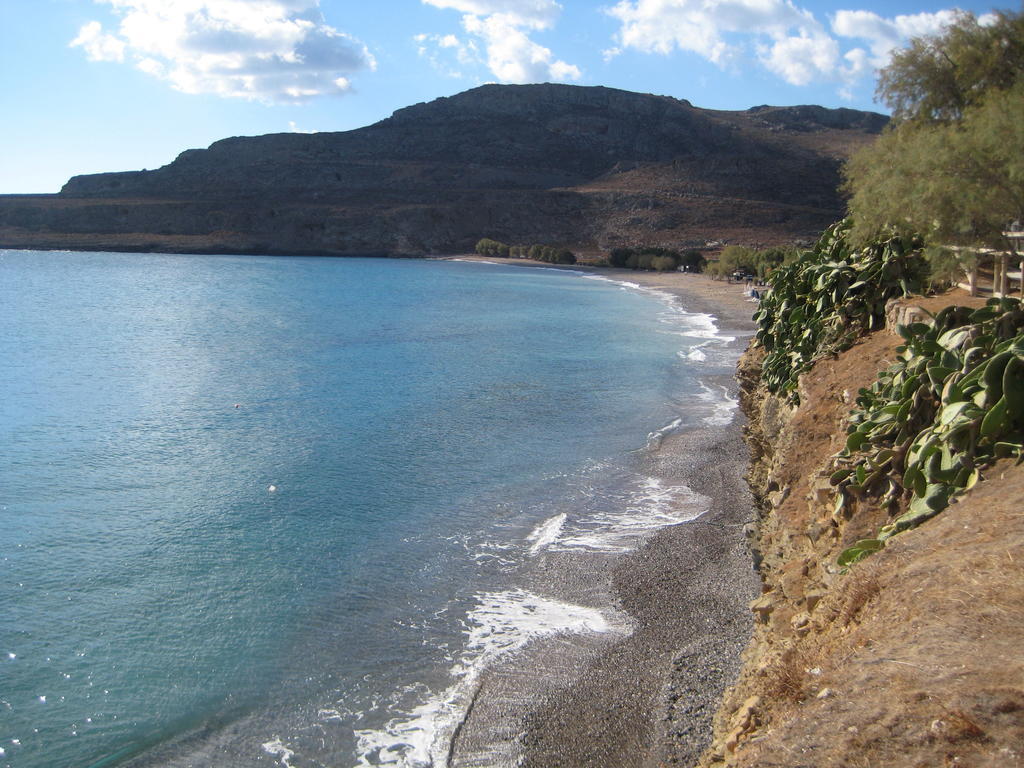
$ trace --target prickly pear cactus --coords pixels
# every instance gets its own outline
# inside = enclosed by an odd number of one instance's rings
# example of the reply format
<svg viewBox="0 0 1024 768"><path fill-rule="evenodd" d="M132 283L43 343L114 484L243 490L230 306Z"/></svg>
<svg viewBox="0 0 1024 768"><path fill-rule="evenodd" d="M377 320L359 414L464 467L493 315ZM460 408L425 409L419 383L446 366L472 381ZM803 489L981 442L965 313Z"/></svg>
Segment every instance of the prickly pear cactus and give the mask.
<svg viewBox="0 0 1024 768"><path fill-rule="evenodd" d="M1024 309L1017 299L991 299L984 308L948 307L934 317L934 325L918 323L898 328L906 343L899 349L900 357L870 389L862 389L850 417L846 447L834 460L831 482L836 488L835 516L843 515L851 500L869 495L879 498L894 511L909 499L908 510L880 529L877 538L860 541L842 553L838 564L847 566L881 548L889 537L918 525L945 509L953 498L976 484L984 467L999 457L1024 458Z"/></svg>
<svg viewBox="0 0 1024 768"><path fill-rule="evenodd" d="M852 224L847 218L827 229L813 250L805 252L797 262L776 271L770 279L771 289L763 299L754 318L759 327L755 339L767 350L762 369L762 379L771 393L787 395L794 404L799 399L796 390L799 375L810 368L816 359L848 348L859 335L884 326L886 301L917 291L925 268L920 253L920 244L916 239L895 237L858 249L851 248L847 237Z"/></svg>

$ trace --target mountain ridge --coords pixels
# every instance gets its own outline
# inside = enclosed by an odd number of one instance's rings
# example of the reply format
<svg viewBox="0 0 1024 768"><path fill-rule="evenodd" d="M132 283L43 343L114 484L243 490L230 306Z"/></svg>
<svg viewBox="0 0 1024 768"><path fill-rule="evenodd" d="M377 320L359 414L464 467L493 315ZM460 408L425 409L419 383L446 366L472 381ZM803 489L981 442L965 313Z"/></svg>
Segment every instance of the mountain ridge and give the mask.
<svg viewBox="0 0 1024 768"><path fill-rule="evenodd" d="M880 114L812 106L780 107L761 106L738 112L703 110L684 100L595 86L541 85L489 85L407 107L372 125L344 132L228 137L201 149L188 149L160 169L74 176L55 196L7 196L0 199L0 244L9 247L109 247L240 252L419 255L464 251L483 235L514 242L545 242L597 248L636 243L689 245L711 238L788 240L813 234L843 213L837 189L840 160L879 132L887 120Z"/></svg>

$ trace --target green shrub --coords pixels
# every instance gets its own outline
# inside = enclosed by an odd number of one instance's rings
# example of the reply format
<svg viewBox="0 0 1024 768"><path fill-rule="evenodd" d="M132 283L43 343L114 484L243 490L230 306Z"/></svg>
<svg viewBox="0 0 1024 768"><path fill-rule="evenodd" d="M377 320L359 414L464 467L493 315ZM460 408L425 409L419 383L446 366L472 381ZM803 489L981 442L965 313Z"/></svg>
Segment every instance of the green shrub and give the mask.
<svg viewBox="0 0 1024 768"><path fill-rule="evenodd" d="M827 229L813 250L805 252L796 262L775 271L770 279L771 291L763 298L754 317L759 327L755 339L767 350L762 369L762 379L771 393L788 395L791 402L799 402L796 390L799 375L809 369L818 358L846 349L863 333L883 326L886 301L918 291L925 268L917 238L894 237L857 249L851 248L848 238L851 222L844 220Z"/></svg>
<svg viewBox="0 0 1024 768"><path fill-rule="evenodd" d="M507 258L510 252L510 247L506 244L487 238L483 238L476 243L475 249L478 254L490 256L504 257Z"/></svg>
<svg viewBox="0 0 1024 768"><path fill-rule="evenodd" d="M851 500L867 494L879 495L892 512L901 508L900 501L910 501L907 511L882 528L871 546L855 545L841 555L839 565L849 565L881 547L890 536L914 527L945 509L953 497L976 484L981 468L1000 457L1024 458L1024 312L1018 299L990 299L984 308L948 307L934 317L934 325L918 323L898 328L907 344L899 348L900 358L868 389L862 389L850 417L846 447L834 460L831 482L836 488L835 514L840 515Z"/></svg>

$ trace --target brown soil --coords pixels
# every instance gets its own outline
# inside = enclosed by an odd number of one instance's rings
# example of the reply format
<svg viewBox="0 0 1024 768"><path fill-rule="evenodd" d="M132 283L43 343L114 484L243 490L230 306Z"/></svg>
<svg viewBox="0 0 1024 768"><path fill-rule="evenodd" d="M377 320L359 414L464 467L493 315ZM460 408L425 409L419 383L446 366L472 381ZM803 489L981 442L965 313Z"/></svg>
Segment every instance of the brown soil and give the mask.
<svg viewBox="0 0 1024 768"><path fill-rule="evenodd" d="M728 694L716 722L716 742L701 764L751 767L782 766L1019 766L1024 764L1024 538L1024 467L1003 462L986 470L983 482L938 517L889 541L887 548L842 574L835 564L837 554L856 539L874 535L887 516L871 502L862 502L848 519L834 519L827 479L828 458L841 448L845 430L842 422L858 389L869 384L893 357L900 340L893 332L879 331L836 358L819 362L801 381L801 407L790 410L763 392L752 391L759 358L750 352L741 366L754 460L750 481L763 506L756 545L762 558L763 594L752 606L759 619L740 683ZM959 294L913 302L933 312L948 303L977 304L985 302Z"/></svg>

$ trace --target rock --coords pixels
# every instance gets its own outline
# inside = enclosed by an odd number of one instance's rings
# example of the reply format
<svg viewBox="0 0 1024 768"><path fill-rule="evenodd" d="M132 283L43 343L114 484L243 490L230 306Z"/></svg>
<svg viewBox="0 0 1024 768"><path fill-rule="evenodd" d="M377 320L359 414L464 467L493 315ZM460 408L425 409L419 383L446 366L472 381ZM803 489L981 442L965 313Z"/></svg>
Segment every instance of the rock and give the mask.
<svg viewBox="0 0 1024 768"><path fill-rule="evenodd" d="M807 560L802 559L789 562L783 565L778 576L778 582L786 598L792 602L797 602L804 598L804 590L809 570Z"/></svg>
<svg viewBox="0 0 1024 768"><path fill-rule="evenodd" d="M776 593L769 592L756 599L750 603L750 608L755 614L761 623L768 623L770 615L777 605L778 598Z"/></svg>
<svg viewBox="0 0 1024 768"><path fill-rule="evenodd" d="M886 327L892 334L897 334L898 326L916 323L934 324L934 319L929 313L919 306L904 303L903 299L895 298L888 301L885 308L886 318Z"/></svg>
<svg viewBox="0 0 1024 768"><path fill-rule="evenodd" d="M809 614L805 612L801 612L794 615L790 620L790 624L794 631L799 636L806 635L811 630L810 618Z"/></svg>
<svg viewBox="0 0 1024 768"><path fill-rule="evenodd" d="M814 588L805 590L804 595L805 607L808 612L813 612L816 607L827 594L827 590L823 588Z"/></svg>
<svg viewBox="0 0 1024 768"><path fill-rule="evenodd" d="M761 703L761 696L755 695L748 698L740 708L734 714L730 721L730 731L725 740L726 750L730 753L734 752L743 737L756 729L758 723L757 718L757 709Z"/></svg>

